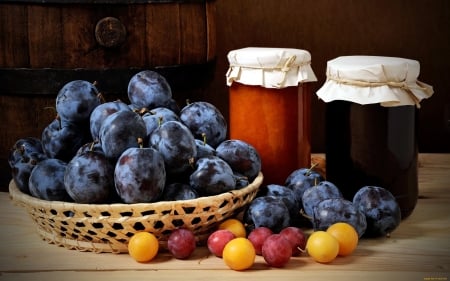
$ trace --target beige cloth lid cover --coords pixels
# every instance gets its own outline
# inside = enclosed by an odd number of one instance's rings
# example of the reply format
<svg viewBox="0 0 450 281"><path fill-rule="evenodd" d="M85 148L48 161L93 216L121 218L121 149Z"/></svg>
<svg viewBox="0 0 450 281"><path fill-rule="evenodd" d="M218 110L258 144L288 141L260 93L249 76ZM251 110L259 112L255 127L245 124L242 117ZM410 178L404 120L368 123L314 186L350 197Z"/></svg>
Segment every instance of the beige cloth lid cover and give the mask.
<svg viewBox="0 0 450 281"><path fill-rule="evenodd" d="M230 51L227 57L230 65L226 75L226 80L228 87L234 82L238 82L247 85L256 85L268 88L284 88L290 86L297 86L299 83L317 81L317 79L311 67L311 54L307 51L298 49L282 48L249 47Z"/></svg>
<svg viewBox="0 0 450 281"><path fill-rule="evenodd" d="M379 103L383 106L415 105L419 108L421 100L431 97L433 93L433 87L417 80L420 72L420 66L419 62L414 60L394 57L364 56L342 56L329 61L328 60L326 72L327 79L323 86L316 93L320 99L326 102L337 100L343 100L361 104L368 104Z"/></svg>

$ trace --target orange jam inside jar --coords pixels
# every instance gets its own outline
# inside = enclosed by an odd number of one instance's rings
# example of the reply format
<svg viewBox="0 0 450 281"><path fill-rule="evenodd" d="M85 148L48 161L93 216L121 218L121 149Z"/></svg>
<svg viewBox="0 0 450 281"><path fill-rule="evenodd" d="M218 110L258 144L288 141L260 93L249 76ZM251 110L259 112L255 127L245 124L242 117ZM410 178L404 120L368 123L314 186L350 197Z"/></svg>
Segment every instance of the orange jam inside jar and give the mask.
<svg viewBox="0 0 450 281"><path fill-rule="evenodd" d="M316 81L316 78L310 66L311 57L308 51L295 49L267 48L245 48L232 51L228 54L230 66L227 76L227 82L229 86L229 129L230 139L239 139L247 142L256 148L261 158L265 184L278 184L283 185L288 175L298 168L309 167L311 159L311 135L310 130L311 108L311 90L308 82Z"/></svg>

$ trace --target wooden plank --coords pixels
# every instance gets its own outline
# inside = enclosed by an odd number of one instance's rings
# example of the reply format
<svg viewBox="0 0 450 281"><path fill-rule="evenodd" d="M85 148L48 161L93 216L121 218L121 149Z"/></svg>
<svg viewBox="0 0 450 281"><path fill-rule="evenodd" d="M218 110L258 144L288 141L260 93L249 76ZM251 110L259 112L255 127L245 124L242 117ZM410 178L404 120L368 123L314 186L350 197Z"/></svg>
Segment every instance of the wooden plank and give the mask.
<svg viewBox="0 0 450 281"><path fill-rule="evenodd" d="M148 60L148 64L151 66L181 64L181 47L180 49L181 33L183 32L180 28L180 21L179 17L180 9L178 4L161 4L159 5L150 5L146 6L146 20L145 24L146 28L146 48Z"/></svg>
<svg viewBox="0 0 450 281"><path fill-rule="evenodd" d="M146 23L145 25L146 17L146 9L141 5L128 5L125 7L123 6L117 7L121 10L115 10L114 15L122 22L126 29L127 34L125 42L121 46L116 49L109 50L105 50L105 52L110 52L112 57L113 56L121 57L115 61L113 60L109 63L110 67L145 67L149 65L148 62L146 50Z"/></svg>
<svg viewBox="0 0 450 281"><path fill-rule="evenodd" d="M89 67L95 64L100 67L104 65L104 58L94 51L96 47L94 32L96 22L94 21L96 13L96 9L89 9L84 6L75 6L61 7L62 10L61 15L63 20L62 27L62 32L63 36L61 39L63 46L63 58L59 64L64 68L68 68Z"/></svg>
<svg viewBox="0 0 450 281"><path fill-rule="evenodd" d="M301 272L302 277L311 276L320 279L346 280L351 276L370 280L370 276L379 278L383 274L394 277L403 277L398 280L412 280L404 276L443 277L448 278L448 266L450 262L448 236L450 229L450 196L447 191L448 183L447 175L450 168L450 154L428 154L420 156L421 165L419 170L421 191L427 197L421 197L414 213L393 232L390 238L362 239L356 250L351 256L338 258L330 264L316 263L305 254L294 258L282 269L269 268L261 256L256 256L256 262L252 268L244 272L238 272L228 269L222 259L210 255L206 247L197 248L192 257L186 260L176 260L167 252L162 252L150 263L137 263L126 254L99 254L69 250L42 242L35 231L31 220L27 215L24 208L14 205L6 193L0 193L0 224L4 230L0 232L0 280L56 280L57 276L64 276L64 280L97 280L122 280L126 276L137 280L150 276L163 280L239 280L250 279L273 280L279 278L294 280Z"/></svg>
<svg viewBox="0 0 450 281"><path fill-rule="evenodd" d="M182 30L181 37L181 64L202 63L206 60L207 54L207 31L205 10L205 6L191 3L186 3L184 4L180 4L180 29Z"/></svg>
<svg viewBox="0 0 450 281"><path fill-rule="evenodd" d="M62 50L62 35L63 37L61 26L61 10L58 6L45 5L28 5L28 34L29 42L28 46L30 54L30 67L36 68L47 67L55 67L60 65L60 61L64 58Z"/></svg>
<svg viewBox="0 0 450 281"><path fill-rule="evenodd" d="M206 58L208 61L216 58L217 54L216 32L217 28L216 23L216 6L215 1L208 1L210 2L206 2L206 21L207 47L207 51Z"/></svg>
<svg viewBox="0 0 450 281"><path fill-rule="evenodd" d="M90 272L69 272L57 271L45 272L23 273L5 273L0 276L0 280L11 281L21 280L46 281L58 281L62 280L69 281L90 280L103 281L126 280L138 280L145 279L151 276L152 280L167 281L178 281L195 280L222 281L226 277L234 281L239 281L258 280L262 281L285 280L298 280L300 274L302 280L363 280L368 281L391 280L409 281L410 280L445 280L437 277L445 278L446 275L437 273L433 274L424 272L410 272L360 271L356 270L351 272L338 270L302 271L302 269L296 270L275 269L263 268L260 270L253 270L250 272L236 272L228 269L218 270L205 270L194 272L187 270L162 270L154 271L146 269L141 270L119 271L106 271L102 270ZM434 277L436 279L426 279Z"/></svg>
<svg viewBox="0 0 450 281"><path fill-rule="evenodd" d="M28 40L27 11L26 6L7 4L0 4L0 65L3 67L28 67L29 63Z"/></svg>

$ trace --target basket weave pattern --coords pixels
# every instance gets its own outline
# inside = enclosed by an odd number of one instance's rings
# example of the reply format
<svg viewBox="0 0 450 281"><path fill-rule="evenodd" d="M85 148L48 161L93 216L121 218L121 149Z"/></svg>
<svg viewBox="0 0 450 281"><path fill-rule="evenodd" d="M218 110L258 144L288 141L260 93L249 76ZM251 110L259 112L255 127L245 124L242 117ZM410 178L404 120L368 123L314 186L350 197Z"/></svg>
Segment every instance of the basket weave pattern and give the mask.
<svg viewBox="0 0 450 281"><path fill-rule="evenodd" d="M9 187L10 196L17 204L25 208L35 223L39 234L47 242L68 248L81 251L123 253L127 251L127 244L131 236L138 231L147 231L153 233L164 247L172 230L181 227L189 228L194 232L199 243L204 242L211 231L222 221L239 213L248 204L253 200L262 182L263 176L261 172L256 179L246 187L214 196L203 197L191 200L175 201L163 201L152 203L126 204L81 204L66 202L41 200L21 192L11 180Z"/></svg>

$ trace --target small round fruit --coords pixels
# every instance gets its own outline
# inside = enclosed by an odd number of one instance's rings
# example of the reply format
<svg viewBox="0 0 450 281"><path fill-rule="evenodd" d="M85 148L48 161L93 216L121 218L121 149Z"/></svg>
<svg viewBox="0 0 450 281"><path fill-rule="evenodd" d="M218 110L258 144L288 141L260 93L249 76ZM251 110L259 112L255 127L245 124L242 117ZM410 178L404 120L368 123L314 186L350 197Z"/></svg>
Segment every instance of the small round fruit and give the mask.
<svg viewBox="0 0 450 281"><path fill-rule="evenodd" d="M236 238L234 234L230 231L226 229L215 230L208 238L207 241L207 246L210 252L216 256L221 258L223 254L223 250L226 244L233 239Z"/></svg>
<svg viewBox="0 0 450 281"><path fill-rule="evenodd" d="M248 238L252 243L254 245L255 249L257 255L262 255L262 247L266 239L273 234L272 230L270 228L266 227L258 227L254 229L249 233Z"/></svg>
<svg viewBox="0 0 450 281"><path fill-rule="evenodd" d="M130 256L139 262L148 262L152 260L157 254L159 249L159 243L157 238L152 234L148 232L138 232L131 237L128 244L128 251Z"/></svg>
<svg viewBox="0 0 450 281"><path fill-rule="evenodd" d="M189 258L196 248L196 241L194 233L188 229L180 228L174 230L170 235L168 239L167 244L168 249L173 256L178 259L185 259Z"/></svg>
<svg viewBox="0 0 450 281"><path fill-rule="evenodd" d="M301 254L305 249L306 245L306 236L304 232L300 228L292 226L290 226L285 228L279 233L282 235L291 243L292 249L292 254L293 256L297 256Z"/></svg>
<svg viewBox="0 0 450 281"><path fill-rule="evenodd" d="M273 267L282 267L286 265L289 261L292 255L292 245L290 241L286 239L285 235L279 234L273 234L267 238L262 247L262 255L267 264Z"/></svg>
<svg viewBox="0 0 450 281"><path fill-rule="evenodd" d="M232 218L224 221L219 225L218 229L227 229L233 233L236 237L246 237L246 230L244 225L241 221L237 219Z"/></svg>
<svg viewBox="0 0 450 281"><path fill-rule="evenodd" d="M316 261L320 263L328 263L332 261L337 257L339 250L339 243L337 239L329 233L322 231L314 231L310 236L307 241L306 248L309 255Z"/></svg>
<svg viewBox="0 0 450 281"><path fill-rule="evenodd" d="M357 232L353 226L347 223L343 222L339 222L330 226L326 231L332 235L338 240L339 246L339 251L338 256L347 256L351 254L356 248L358 244L359 237Z"/></svg>
<svg viewBox="0 0 450 281"><path fill-rule="evenodd" d="M256 255L254 247L252 243L247 238L239 237L228 242L225 246L223 252L223 259L226 265L230 268L234 270L239 271L245 270L251 267L254 263Z"/></svg>

